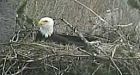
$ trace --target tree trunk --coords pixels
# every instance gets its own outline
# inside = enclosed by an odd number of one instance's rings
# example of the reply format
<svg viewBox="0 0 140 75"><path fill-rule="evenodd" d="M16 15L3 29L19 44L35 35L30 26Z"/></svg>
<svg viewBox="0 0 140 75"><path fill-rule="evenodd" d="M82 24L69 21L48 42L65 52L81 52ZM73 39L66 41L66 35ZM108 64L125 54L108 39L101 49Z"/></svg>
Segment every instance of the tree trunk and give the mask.
<svg viewBox="0 0 140 75"><path fill-rule="evenodd" d="M15 5L16 1L10 0L0 0L0 43L2 43L9 42L11 37L13 36L15 27L16 25L15 19L16 15L16 3Z"/></svg>

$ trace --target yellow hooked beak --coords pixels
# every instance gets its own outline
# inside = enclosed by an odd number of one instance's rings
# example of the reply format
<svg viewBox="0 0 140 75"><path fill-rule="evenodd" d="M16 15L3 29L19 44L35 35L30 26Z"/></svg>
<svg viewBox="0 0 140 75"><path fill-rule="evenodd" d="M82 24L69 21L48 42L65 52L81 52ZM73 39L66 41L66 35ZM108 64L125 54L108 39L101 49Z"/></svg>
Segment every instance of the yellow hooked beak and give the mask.
<svg viewBox="0 0 140 75"><path fill-rule="evenodd" d="M39 21L38 24L39 27L43 25L43 22L41 21Z"/></svg>
<svg viewBox="0 0 140 75"><path fill-rule="evenodd" d="M47 24L46 23L49 21L47 20L41 20L38 22L38 26L42 26Z"/></svg>

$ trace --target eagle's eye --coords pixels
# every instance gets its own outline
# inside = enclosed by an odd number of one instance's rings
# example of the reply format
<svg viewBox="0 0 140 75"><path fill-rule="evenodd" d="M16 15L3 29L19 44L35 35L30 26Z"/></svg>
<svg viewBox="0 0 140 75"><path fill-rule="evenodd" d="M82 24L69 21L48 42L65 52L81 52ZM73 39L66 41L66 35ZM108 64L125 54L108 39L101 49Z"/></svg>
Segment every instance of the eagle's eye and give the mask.
<svg viewBox="0 0 140 75"><path fill-rule="evenodd" d="M48 20L44 20L43 22L48 22Z"/></svg>

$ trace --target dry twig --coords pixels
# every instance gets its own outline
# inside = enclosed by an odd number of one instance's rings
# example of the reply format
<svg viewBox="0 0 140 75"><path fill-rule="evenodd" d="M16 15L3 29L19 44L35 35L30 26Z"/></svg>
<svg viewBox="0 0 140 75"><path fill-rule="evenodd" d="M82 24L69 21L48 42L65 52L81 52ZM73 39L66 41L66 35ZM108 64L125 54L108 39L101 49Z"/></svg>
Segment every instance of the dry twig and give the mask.
<svg viewBox="0 0 140 75"><path fill-rule="evenodd" d="M105 20L99 15L94 11L79 1L75 0L74 1L87 9L95 15L102 21L107 24L109 23Z"/></svg>
<svg viewBox="0 0 140 75"><path fill-rule="evenodd" d="M77 29L73 27L73 25L69 23L69 22L64 19L61 19L64 23L70 27L81 39L82 40L83 40L85 44L89 45L89 41L84 37L82 33L80 33Z"/></svg>

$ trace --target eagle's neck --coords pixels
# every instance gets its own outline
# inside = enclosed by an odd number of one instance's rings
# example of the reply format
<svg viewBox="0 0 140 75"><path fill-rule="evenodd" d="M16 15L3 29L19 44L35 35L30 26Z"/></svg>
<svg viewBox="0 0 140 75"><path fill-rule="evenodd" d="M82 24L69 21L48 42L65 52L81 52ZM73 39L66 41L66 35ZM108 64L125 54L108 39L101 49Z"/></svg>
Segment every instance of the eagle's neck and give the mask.
<svg viewBox="0 0 140 75"><path fill-rule="evenodd" d="M40 27L40 30L41 34L45 36L45 38L46 38L52 35L53 33L53 26L49 25L45 25L47 26Z"/></svg>

